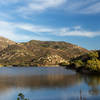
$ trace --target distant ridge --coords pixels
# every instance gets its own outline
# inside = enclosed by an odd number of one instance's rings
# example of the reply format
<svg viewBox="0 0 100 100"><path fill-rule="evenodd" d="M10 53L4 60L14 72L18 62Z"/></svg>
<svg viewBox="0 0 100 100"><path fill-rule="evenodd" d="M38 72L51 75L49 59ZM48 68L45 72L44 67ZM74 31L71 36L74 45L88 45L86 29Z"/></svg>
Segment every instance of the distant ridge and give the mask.
<svg viewBox="0 0 100 100"><path fill-rule="evenodd" d="M8 39L1 37L0 38L0 42L1 46L0 46L2 51L0 51L0 64L4 66L48 66L59 65L59 63L66 62L66 63L72 58L79 57L77 56L83 55L83 54L88 52L88 50L72 44L71 43L63 42L46 41L42 41L32 40L28 42L22 43L16 43Z"/></svg>

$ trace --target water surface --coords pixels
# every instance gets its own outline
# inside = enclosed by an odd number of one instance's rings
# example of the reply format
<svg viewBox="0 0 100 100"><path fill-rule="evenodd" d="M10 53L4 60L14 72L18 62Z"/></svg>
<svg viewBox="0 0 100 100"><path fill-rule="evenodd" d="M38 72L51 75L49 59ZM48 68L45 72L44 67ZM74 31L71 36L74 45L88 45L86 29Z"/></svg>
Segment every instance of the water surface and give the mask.
<svg viewBox="0 0 100 100"><path fill-rule="evenodd" d="M29 68L21 67L10 67L12 68L2 67L4 68L0 68L0 100L16 100L17 98L18 93L23 93L25 96L31 100L80 100L80 98L84 98L87 100L100 100L100 76L94 76L81 75L73 71L65 69L61 67L51 67L53 68L47 67L27 67Z"/></svg>

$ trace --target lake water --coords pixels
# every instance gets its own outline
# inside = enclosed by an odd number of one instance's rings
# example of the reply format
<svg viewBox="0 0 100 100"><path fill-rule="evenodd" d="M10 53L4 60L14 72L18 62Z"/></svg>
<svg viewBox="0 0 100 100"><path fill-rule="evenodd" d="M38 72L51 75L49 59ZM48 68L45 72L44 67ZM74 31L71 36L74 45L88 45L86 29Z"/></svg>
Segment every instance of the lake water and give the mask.
<svg viewBox="0 0 100 100"><path fill-rule="evenodd" d="M17 100L17 96L19 93L23 93L25 96L25 97L30 99L31 100L81 100L100 100L100 76L93 76L81 75L73 71L65 69L61 67L32 67L25 68L23 67L14 67L10 68L2 67L4 68L0 68L0 100Z"/></svg>

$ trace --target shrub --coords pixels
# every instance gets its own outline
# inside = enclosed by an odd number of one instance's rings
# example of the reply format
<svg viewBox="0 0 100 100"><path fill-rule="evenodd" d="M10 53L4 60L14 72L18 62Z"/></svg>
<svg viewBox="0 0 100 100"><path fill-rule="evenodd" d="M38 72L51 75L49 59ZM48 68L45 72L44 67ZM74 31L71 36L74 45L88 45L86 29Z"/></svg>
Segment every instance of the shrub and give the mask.
<svg viewBox="0 0 100 100"><path fill-rule="evenodd" d="M90 52L88 55L89 59L97 59L99 56L98 52Z"/></svg>
<svg viewBox="0 0 100 100"><path fill-rule="evenodd" d="M83 64L82 60L75 60L74 63L75 67L78 68L84 66L84 62Z"/></svg>
<svg viewBox="0 0 100 100"><path fill-rule="evenodd" d="M58 65L62 66L66 66L70 63L64 62L62 62Z"/></svg>
<svg viewBox="0 0 100 100"><path fill-rule="evenodd" d="M100 61L97 59L93 59L91 60L87 60L86 67L87 68L88 68L94 71L99 71L100 69Z"/></svg>

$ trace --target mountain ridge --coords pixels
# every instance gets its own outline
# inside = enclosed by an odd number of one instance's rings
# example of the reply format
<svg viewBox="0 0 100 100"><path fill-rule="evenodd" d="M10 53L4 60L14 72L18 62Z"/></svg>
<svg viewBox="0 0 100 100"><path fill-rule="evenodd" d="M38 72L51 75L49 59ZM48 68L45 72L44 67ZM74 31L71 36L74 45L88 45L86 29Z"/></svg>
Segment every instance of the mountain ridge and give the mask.
<svg viewBox="0 0 100 100"><path fill-rule="evenodd" d="M12 44L10 43L4 48L0 50L0 64L4 66L49 66L58 65L63 62L68 63L68 61L72 58L78 57L79 56L83 54L88 52L88 50L80 47L76 45L71 44L71 43L64 42L48 41L44 41L32 40L28 42L16 43L12 41ZM5 40L8 41L8 40L9 39ZM10 39L9 41L11 41Z"/></svg>

